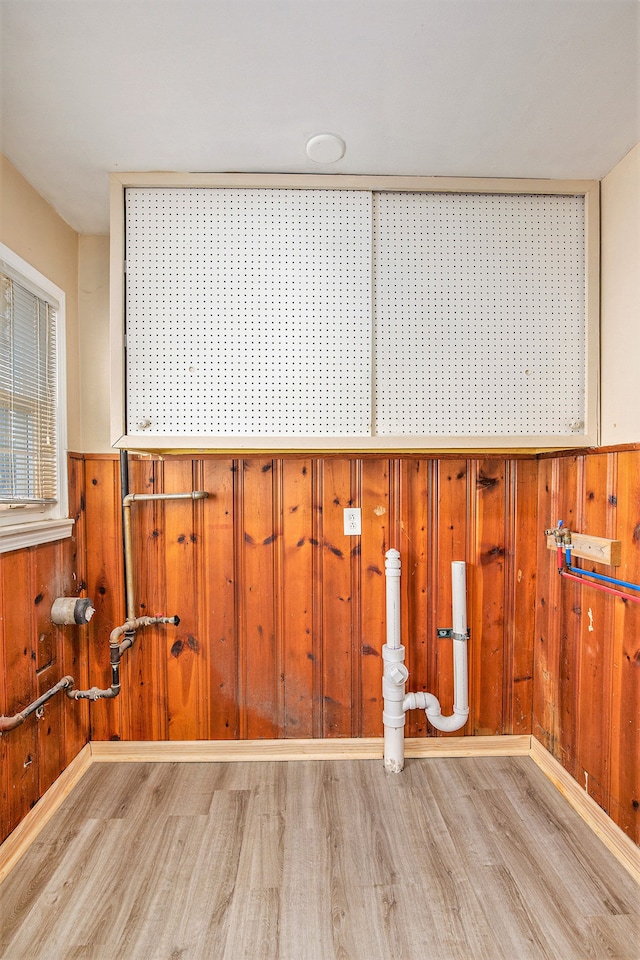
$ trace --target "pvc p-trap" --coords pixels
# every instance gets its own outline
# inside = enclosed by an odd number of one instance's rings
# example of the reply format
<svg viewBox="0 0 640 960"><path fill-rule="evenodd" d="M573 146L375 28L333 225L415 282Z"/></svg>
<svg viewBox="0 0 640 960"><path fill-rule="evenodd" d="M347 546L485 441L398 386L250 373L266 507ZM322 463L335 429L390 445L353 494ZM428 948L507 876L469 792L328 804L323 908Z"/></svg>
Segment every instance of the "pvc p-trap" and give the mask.
<svg viewBox="0 0 640 960"><path fill-rule="evenodd" d="M454 700L453 713L448 716L442 715L440 702L434 694L423 692L405 694L406 684L409 674L404 662L405 650L401 643L400 583L401 564L399 551L391 549L387 552L385 561L386 593L387 642L383 647L383 697L384 765L389 772L401 772L404 766L404 731L406 712L413 708L424 709L428 720L437 730L454 731L464 726L468 718L468 637L466 603L466 564L462 561L452 561L452 589L453 629L443 631L446 636L451 636L453 641L454 673Z"/></svg>

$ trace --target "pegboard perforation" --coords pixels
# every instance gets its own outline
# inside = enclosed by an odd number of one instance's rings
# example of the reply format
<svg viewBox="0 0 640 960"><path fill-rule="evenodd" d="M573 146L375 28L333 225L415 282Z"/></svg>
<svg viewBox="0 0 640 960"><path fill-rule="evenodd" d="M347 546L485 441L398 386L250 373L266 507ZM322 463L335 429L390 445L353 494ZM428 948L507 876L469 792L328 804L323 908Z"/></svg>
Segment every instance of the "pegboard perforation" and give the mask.
<svg viewBox="0 0 640 960"><path fill-rule="evenodd" d="M126 190L126 369L127 431L130 435L348 437L579 436L585 429L586 378L585 229L583 195L482 194L303 189L139 188Z"/></svg>

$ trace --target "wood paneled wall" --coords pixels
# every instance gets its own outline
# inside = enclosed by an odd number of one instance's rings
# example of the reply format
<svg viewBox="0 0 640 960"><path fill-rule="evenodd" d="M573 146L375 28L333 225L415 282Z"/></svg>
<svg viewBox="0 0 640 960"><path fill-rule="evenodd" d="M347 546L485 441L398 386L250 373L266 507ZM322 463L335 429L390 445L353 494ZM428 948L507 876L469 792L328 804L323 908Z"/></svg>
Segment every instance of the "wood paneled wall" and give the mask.
<svg viewBox="0 0 640 960"><path fill-rule="evenodd" d="M587 585L574 583L558 577L555 553L546 549L540 536L539 547L534 658L535 669L533 733L626 833L640 843L640 604L610 596ZM539 460L539 532L561 520L576 532L622 540L622 566L612 568L577 560L578 566L640 584L640 450L616 450L560 457L544 457Z"/></svg>
<svg viewBox="0 0 640 960"><path fill-rule="evenodd" d="M384 641L384 553L391 546L402 552L403 641L407 647L410 689L434 691L447 713L452 707L451 642L436 640L436 627L450 626L450 560L467 559L470 642L470 719L464 734L533 733L622 828L637 841L640 799L638 732L640 668L640 606L558 578L554 553L546 550L541 532L561 518L574 530L623 541L622 566L608 572L632 581L640 581L640 449L623 449L531 458L316 457L288 456L131 458L130 483L132 492L208 490L206 502L135 503L133 513L137 613L180 615L181 625L141 631L123 661L121 697L89 705L56 698L46 706L43 720L31 719L0 740L1 837L12 829L88 739L194 739L381 736L381 648ZM83 686L110 684L108 633L125 619L122 572L119 464L110 454L69 458L74 539L0 556L1 644L0 713L16 713L67 672ZM88 628L55 628L48 618L55 596L83 594L93 597L97 612ZM346 538L341 513L346 505L362 506L363 537ZM409 736L442 736L426 726L422 711L408 717Z"/></svg>
<svg viewBox="0 0 640 960"><path fill-rule="evenodd" d="M436 627L451 627L450 561L463 558L468 561L471 711L465 734L527 733L531 730L537 462L533 459L469 459L298 457L233 459L213 456L131 459L130 488L135 492L208 490L208 501L133 504L137 613L180 615L181 625L141 631L123 666L123 695L116 701L91 705L92 738L163 739L381 736L381 649L385 639L384 554L392 546L402 554L403 630L412 690L430 690L442 699L443 712L452 712L452 642L436 640ZM97 614L90 627L92 683L108 683L108 632L123 619L120 553L118 463L106 458L86 458L87 573L89 594L96 599ZM363 536L350 538L343 534L343 507L362 507ZM421 711L413 711L407 724L410 735L434 735Z"/></svg>
<svg viewBox="0 0 640 960"><path fill-rule="evenodd" d="M88 628L56 627L50 621L51 606L57 596L77 596L83 592L84 526L84 464L82 458L71 457L69 461L70 513L76 520L73 536L69 539L0 555L0 715L14 715L69 673L85 686L88 676ZM60 694L46 703L41 720L32 714L22 726L0 737L0 842L9 834L89 739L88 703L74 704Z"/></svg>

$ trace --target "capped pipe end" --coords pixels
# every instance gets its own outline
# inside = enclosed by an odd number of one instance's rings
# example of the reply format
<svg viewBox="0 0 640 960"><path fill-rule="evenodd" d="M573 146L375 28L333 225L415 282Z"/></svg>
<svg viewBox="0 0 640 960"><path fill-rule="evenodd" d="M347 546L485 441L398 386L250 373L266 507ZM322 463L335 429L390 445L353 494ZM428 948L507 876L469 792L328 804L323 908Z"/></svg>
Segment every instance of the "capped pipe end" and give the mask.
<svg viewBox="0 0 640 960"><path fill-rule="evenodd" d="M83 625L88 624L95 612L92 600L88 598L66 597L59 597L54 601L51 611L51 619L54 624L59 625Z"/></svg>

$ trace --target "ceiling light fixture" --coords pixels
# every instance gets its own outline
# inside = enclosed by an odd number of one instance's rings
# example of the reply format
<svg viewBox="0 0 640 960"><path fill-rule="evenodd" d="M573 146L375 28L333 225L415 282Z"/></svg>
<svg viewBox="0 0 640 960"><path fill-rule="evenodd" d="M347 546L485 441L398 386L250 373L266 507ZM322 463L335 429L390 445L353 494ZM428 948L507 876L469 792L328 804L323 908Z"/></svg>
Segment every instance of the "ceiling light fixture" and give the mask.
<svg viewBox="0 0 640 960"><path fill-rule="evenodd" d="M338 136L331 134L324 133L313 136L309 139L306 145L306 152L309 158L315 162L325 164L333 163L339 160L344 156L346 149L345 142Z"/></svg>

